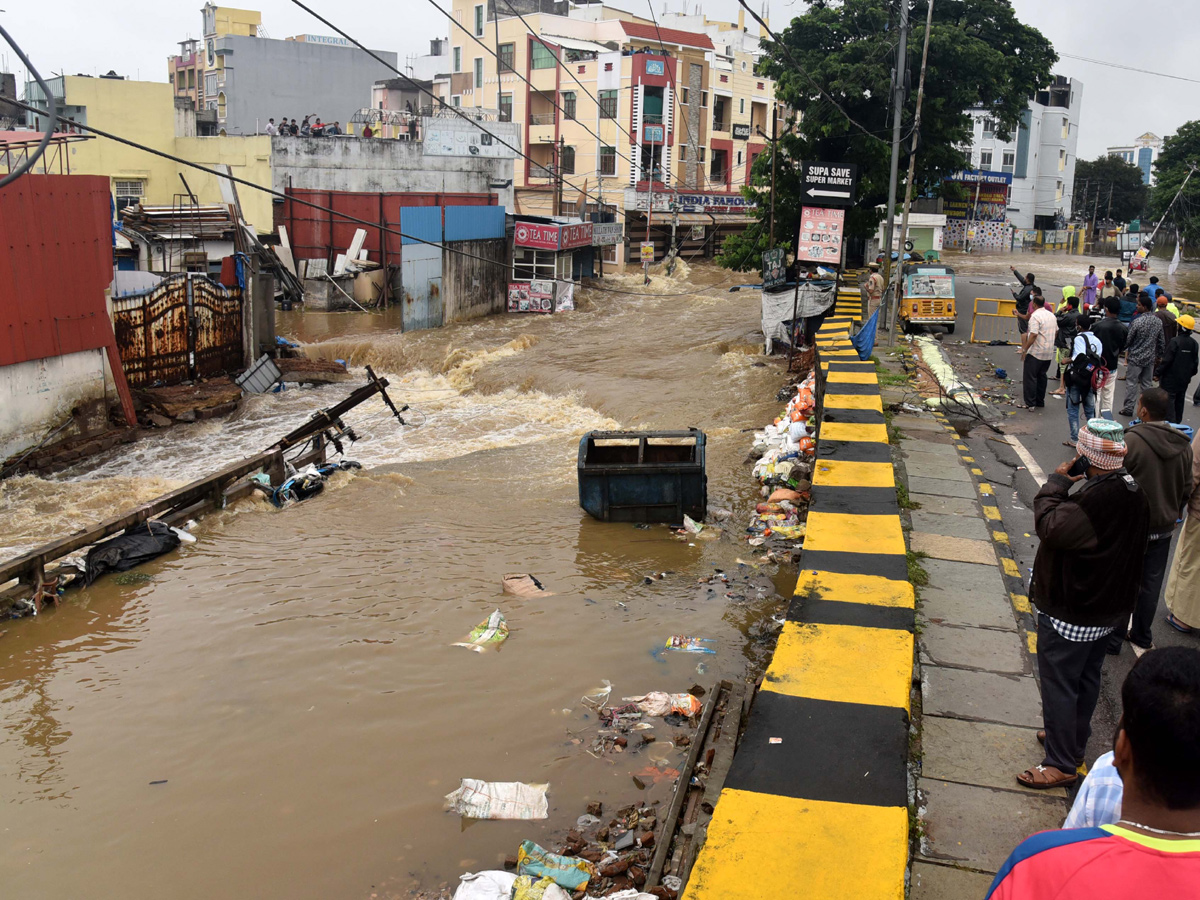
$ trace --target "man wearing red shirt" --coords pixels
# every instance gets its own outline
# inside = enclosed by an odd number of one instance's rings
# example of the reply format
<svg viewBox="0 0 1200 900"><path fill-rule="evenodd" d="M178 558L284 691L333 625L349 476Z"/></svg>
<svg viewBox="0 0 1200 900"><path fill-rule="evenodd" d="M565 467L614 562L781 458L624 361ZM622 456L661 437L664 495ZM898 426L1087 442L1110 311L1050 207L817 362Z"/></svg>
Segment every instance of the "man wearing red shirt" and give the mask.
<svg viewBox="0 0 1200 900"><path fill-rule="evenodd" d="M1200 650L1181 646L1148 651L1135 663L1122 688L1123 713L1114 743L1114 761L1124 785L1120 820L1111 825L1039 833L1027 839L1015 849L997 875L988 894L988 900L1119 900L1142 897L1164 900L1197 900L1200 896L1200 769L1196 764L1200 757Z"/></svg>

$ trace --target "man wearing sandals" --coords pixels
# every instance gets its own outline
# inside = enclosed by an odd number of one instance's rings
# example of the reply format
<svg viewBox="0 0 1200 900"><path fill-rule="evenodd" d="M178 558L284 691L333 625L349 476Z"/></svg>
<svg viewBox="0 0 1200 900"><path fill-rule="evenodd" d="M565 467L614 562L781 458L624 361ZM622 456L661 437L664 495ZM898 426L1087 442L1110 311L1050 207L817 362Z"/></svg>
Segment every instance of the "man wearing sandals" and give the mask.
<svg viewBox="0 0 1200 900"><path fill-rule="evenodd" d="M1127 550L1146 547L1150 514L1147 498L1123 466L1126 449L1123 429L1117 422L1093 417L1080 431L1077 447L1080 456L1059 465L1034 499L1035 528L1040 542L1035 561L1032 592L1038 610L1037 655L1042 687L1045 756L1042 763L1017 775L1018 782L1035 790L1070 785L1078 779L1077 768L1082 762L1098 697L1107 642L1114 629L1126 625L1135 606L1142 572L1144 553ZM1071 496L1071 486L1086 477L1086 482ZM1077 474L1076 462L1086 467L1085 474Z"/></svg>
<svg viewBox="0 0 1200 900"><path fill-rule="evenodd" d="M1122 712L1111 755L1123 783L1118 803L1120 811L1095 826L1037 833L1019 845L998 872L987 895L988 900L1110 900L1147 897L1157 900L1200 897L1200 769L1195 764L1200 755L1200 651L1176 647L1153 651L1136 662L1121 688Z"/></svg>

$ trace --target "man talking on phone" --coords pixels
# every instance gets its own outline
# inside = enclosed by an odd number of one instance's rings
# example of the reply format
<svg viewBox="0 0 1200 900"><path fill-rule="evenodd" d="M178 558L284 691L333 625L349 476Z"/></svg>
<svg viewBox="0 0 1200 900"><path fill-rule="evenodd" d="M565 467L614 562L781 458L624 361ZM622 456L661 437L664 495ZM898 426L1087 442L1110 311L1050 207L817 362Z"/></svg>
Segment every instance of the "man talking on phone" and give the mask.
<svg viewBox="0 0 1200 900"><path fill-rule="evenodd" d="M1046 750L1042 763L1016 775L1018 782L1032 789L1045 789L1075 784L1091 730L1091 719L1099 696L1101 673L1110 634L1128 621L1137 600L1145 552L1127 552L1127 548L1145 548L1150 516L1147 498L1123 466L1127 450L1122 425L1110 420L1092 417L1078 433L1078 456L1059 465L1034 499L1035 528L1040 542L1035 561L1031 594L1038 611L1037 657L1042 686L1044 730L1037 735ZM1071 495L1073 484L1082 481L1082 486Z"/></svg>

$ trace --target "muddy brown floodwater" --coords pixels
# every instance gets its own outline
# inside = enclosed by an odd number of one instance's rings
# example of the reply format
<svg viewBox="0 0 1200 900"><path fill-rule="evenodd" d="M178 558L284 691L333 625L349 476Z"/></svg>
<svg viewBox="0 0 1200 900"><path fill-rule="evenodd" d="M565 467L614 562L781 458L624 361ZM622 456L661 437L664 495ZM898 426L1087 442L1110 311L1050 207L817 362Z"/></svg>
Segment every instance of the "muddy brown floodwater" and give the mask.
<svg viewBox="0 0 1200 900"><path fill-rule="evenodd" d="M1177 298L1184 298L1200 304L1200 263L1188 260L1182 262L1174 276L1167 275L1168 261L1155 257L1151 259L1149 272L1139 272L1130 277L1127 266L1116 257L1072 255L1061 252L1033 253L979 253L967 254L957 251L944 251L941 259L959 274L988 284L1017 286L1009 270L1013 266L1022 272L1033 271L1037 282L1045 290L1051 286L1058 288L1069 284L1079 289L1090 265L1096 265L1098 277L1103 278L1105 271L1123 270L1126 278L1145 287L1151 275L1157 276L1161 284ZM1056 302L1062 299L1060 293L1045 295ZM1010 295L1005 291L994 295L1006 298Z"/></svg>
<svg viewBox="0 0 1200 900"><path fill-rule="evenodd" d="M279 332L310 343L309 353L374 366L426 420L421 428L397 428L377 401L348 416L366 437L347 453L366 468L336 478L324 495L281 512L252 499L201 521L197 542L141 568L152 580L124 586L107 577L43 616L0 625L0 878L6 897L388 897L455 882L461 871L494 867L525 838L548 840L580 816L587 801L667 800L670 782L650 783L639 796L630 776L654 762L645 752L598 759L585 752L598 723L579 698L608 679L618 697L742 677L747 666L763 664L775 595L735 597L697 587L697 578L756 559L739 533L756 493L746 465L750 428L776 414L780 367L760 364L756 292L728 293L729 272L687 267L673 279L655 278L648 297L585 290L579 311L547 317L504 315L431 332L397 334L395 320L377 314L282 314ZM0 483L0 546L7 555L256 451L347 391L336 386L257 396L229 420L177 427L50 480L19 478ZM576 505L576 446L584 430L617 427L706 429L710 506L736 510L729 536L690 547L659 528L592 522ZM442 805L462 777L550 783L549 821L465 825ZM498 652L477 654L449 646L497 607L507 615L513 634ZM503 573L535 573L555 596L521 601L499 593ZM662 644L673 632L715 638L716 656L665 652ZM608 286L642 290L638 277L605 279ZM785 592L789 574L768 569ZM647 572L674 573L645 585Z"/></svg>

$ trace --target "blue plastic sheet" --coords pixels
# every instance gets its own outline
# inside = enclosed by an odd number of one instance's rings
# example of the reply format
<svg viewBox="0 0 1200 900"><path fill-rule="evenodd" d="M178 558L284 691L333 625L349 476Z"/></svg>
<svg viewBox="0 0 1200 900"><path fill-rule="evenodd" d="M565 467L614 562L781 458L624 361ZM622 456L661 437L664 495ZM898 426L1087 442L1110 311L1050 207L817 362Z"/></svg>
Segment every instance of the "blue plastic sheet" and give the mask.
<svg viewBox="0 0 1200 900"><path fill-rule="evenodd" d="M877 309L864 324L860 331L849 340L856 349L861 360L866 360L871 357L875 343L878 322L879 310Z"/></svg>

